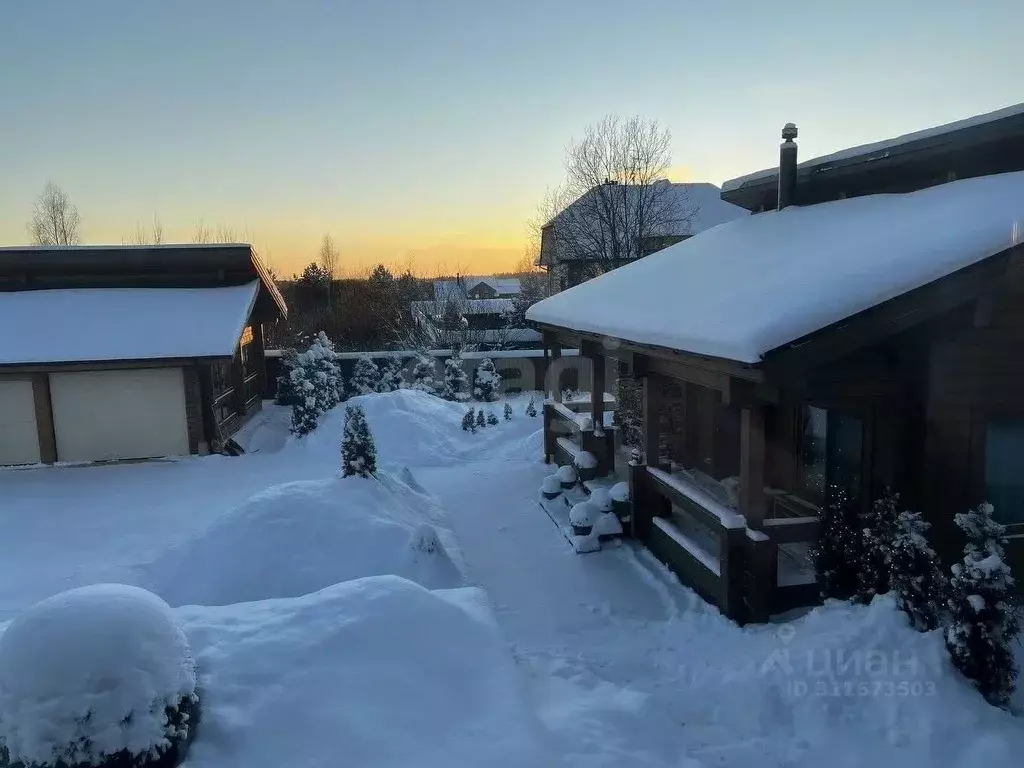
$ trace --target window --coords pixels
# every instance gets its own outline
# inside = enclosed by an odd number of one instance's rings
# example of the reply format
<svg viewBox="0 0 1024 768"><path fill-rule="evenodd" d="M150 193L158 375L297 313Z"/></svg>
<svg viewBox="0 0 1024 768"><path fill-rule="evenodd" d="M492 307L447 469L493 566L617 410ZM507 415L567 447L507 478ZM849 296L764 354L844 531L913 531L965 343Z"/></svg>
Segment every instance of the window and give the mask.
<svg viewBox="0 0 1024 768"><path fill-rule="evenodd" d="M822 504L826 501L828 488L835 486L843 490L853 499L860 498L862 479L863 427L860 419L843 411L806 405L801 408L799 461L798 468L798 493L817 504Z"/></svg>
<svg viewBox="0 0 1024 768"><path fill-rule="evenodd" d="M985 447L985 482L986 500L994 506L994 518L1005 525L1024 525L1024 420L1008 420L989 423L987 429Z"/></svg>

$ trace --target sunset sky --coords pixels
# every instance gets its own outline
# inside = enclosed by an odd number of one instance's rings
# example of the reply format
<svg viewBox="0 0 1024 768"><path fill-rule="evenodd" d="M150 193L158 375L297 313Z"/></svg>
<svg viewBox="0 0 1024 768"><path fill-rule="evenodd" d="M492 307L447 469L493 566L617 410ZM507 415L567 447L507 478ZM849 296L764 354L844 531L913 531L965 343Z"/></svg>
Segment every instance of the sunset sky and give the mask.
<svg viewBox="0 0 1024 768"><path fill-rule="evenodd" d="M441 271L479 272L512 268L524 253L525 225L547 187L560 181L565 144L607 113L653 117L673 131L674 179L715 182L775 164L781 124L796 121L802 158L1023 102L1022 57L1024 3L1019 0L838 0L780 3L717 0L379 0L316 2L78 0L6 3L0 31L0 246L24 243L33 200L49 179L63 187L81 212L86 243L120 243L157 217L168 241L190 241L196 222L231 228L252 242L286 275L314 258L322 233L332 233L349 272L382 261L430 274Z"/></svg>

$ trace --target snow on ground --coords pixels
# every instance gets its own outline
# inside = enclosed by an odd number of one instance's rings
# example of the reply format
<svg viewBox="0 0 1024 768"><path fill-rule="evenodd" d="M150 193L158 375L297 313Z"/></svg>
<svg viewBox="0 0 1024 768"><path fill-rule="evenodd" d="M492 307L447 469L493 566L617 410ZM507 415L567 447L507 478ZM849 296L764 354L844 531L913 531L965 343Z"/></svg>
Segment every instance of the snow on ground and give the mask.
<svg viewBox="0 0 1024 768"><path fill-rule="evenodd" d="M541 419L523 416L527 397L514 398L515 417L474 435L460 430L464 408L411 391L361 397L380 452L382 482L335 480L342 414L333 412L316 433L298 443L287 435L287 413L271 407L241 438L251 453L232 459L219 457L102 468L60 468L0 473L0 533L7 552L0 566L0 617L8 618L35 600L71 586L115 579L154 588L174 603L205 603L177 608L199 663L207 710L189 765L335 765L340 757L357 765L718 766L939 766L1011 766L1024 748L1024 723L989 706L951 670L938 635L913 633L886 598L868 607L829 604L787 624L739 629L683 587L644 550L624 543L586 556L574 555L537 503L537 488L551 469L539 462ZM455 583L407 558L423 532L434 531L464 581L483 589L427 590ZM400 572L422 583L381 574ZM259 602L210 605L250 598Z"/></svg>

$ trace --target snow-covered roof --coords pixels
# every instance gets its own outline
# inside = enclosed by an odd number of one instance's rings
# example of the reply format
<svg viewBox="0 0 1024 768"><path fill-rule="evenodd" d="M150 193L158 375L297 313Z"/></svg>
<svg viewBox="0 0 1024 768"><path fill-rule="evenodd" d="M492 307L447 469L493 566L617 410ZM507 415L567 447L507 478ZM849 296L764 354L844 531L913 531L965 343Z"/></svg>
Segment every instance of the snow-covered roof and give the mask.
<svg viewBox="0 0 1024 768"><path fill-rule="evenodd" d="M498 314L513 310L514 304L513 300L508 298L496 298L492 299L461 299L456 306L462 315L491 314ZM409 304L413 313L438 314L444 312L448 305L446 301L414 301Z"/></svg>
<svg viewBox="0 0 1024 768"><path fill-rule="evenodd" d="M0 328L17 330L0 335L0 365L232 356L247 322L259 289L259 280L244 285L208 288L116 288L35 290L0 293Z"/></svg>
<svg viewBox="0 0 1024 768"><path fill-rule="evenodd" d="M720 226L537 303L526 314L533 321L643 343L750 363L758 362L764 353L982 260L1024 241L1024 171L957 181L906 194L865 196L747 216Z"/></svg>
<svg viewBox="0 0 1024 768"><path fill-rule="evenodd" d="M920 140L938 137L947 133L1018 115L1024 114L1024 102L988 113L917 131L889 139L844 149L831 154L813 158L799 164L798 168L821 165L838 162L863 155L886 156L887 152L901 145ZM722 186L722 190L727 192L737 189L747 183L775 176L778 172L778 167L773 167L725 181Z"/></svg>
<svg viewBox="0 0 1024 768"><path fill-rule="evenodd" d="M521 293L521 282L519 278L511 278L487 276L462 276L456 279L442 280L434 280L434 295L436 300L441 300L456 296L464 296L475 287L482 283L489 285L501 298Z"/></svg>

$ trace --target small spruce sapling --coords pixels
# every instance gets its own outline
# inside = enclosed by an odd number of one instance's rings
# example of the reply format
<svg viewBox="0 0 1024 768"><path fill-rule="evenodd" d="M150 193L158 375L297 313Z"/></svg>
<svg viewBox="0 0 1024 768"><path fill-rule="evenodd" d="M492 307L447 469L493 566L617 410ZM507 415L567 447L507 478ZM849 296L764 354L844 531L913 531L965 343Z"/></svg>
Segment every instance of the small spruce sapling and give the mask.
<svg viewBox="0 0 1024 768"><path fill-rule="evenodd" d="M529 400L525 409L525 415L532 417L537 417L537 411L534 398L532 395Z"/></svg>
<svg viewBox="0 0 1024 768"><path fill-rule="evenodd" d="M493 411L489 411L486 418L487 424L492 426L499 424L499 419Z"/></svg>
<svg viewBox="0 0 1024 768"><path fill-rule="evenodd" d="M421 350L417 355L416 362L412 371L412 380L410 386L411 389L428 392L436 395L438 390L437 383L435 380L436 372L436 359L425 350Z"/></svg>
<svg viewBox="0 0 1024 768"><path fill-rule="evenodd" d="M485 428L487 421L483 410L482 408L477 411L476 426L479 428Z"/></svg>
<svg viewBox="0 0 1024 768"><path fill-rule="evenodd" d="M464 415L461 424L463 431L467 431L475 433L476 429L475 409L470 407Z"/></svg>
<svg viewBox="0 0 1024 768"><path fill-rule="evenodd" d="M391 357L380 368L380 376L377 391L383 393L395 391L402 389L404 385L404 381L401 368L401 361L396 357Z"/></svg>
<svg viewBox="0 0 1024 768"><path fill-rule="evenodd" d="M380 370L369 355L361 355L354 366L353 374L350 381L350 385L355 395L366 395L377 391L380 381Z"/></svg>
<svg viewBox="0 0 1024 768"><path fill-rule="evenodd" d="M861 539L861 559L859 565L858 586L853 599L858 602L868 605L876 595L889 593L890 587L890 562L894 524L899 513L899 494L888 493L873 503L867 511L857 514L857 526Z"/></svg>
<svg viewBox="0 0 1024 768"><path fill-rule="evenodd" d="M292 405L296 394L292 386L291 371L295 368L298 355L297 349L290 348L283 351L281 362L281 366L276 381L275 404L284 406L288 406Z"/></svg>
<svg viewBox="0 0 1024 768"><path fill-rule="evenodd" d="M314 383L319 413L325 413L339 404L344 398L344 385L333 344L323 331L319 331L308 350L300 355L311 371L310 380Z"/></svg>
<svg viewBox="0 0 1024 768"><path fill-rule="evenodd" d="M834 486L829 499L821 513L819 541L812 550L817 580L822 598L848 600L854 596L859 586L859 564L861 560L862 539L859 532L850 524L851 506L848 493Z"/></svg>
<svg viewBox="0 0 1024 768"><path fill-rule="evenodd" d="M946 627L945 639L953 664L970 680L989 703L1004 708L1009 705L1018 672L1014 658L1014 643L1020 627L1011 603L1014 580L1004 560L1005 528L992 519L993 507L985 502L975 510L955 516L955 521L967 537L963 561L953 565L948 606L951 614L951 623Z"/></svg>
<svg viewBox="0 0 1024 768"><path fill-rule="evenodd" d="M346 416L341 448L342 460L342 477L357 476L367 478L375 474L377 453L374 441L368 425L364 408L358 406L346 406L345 411Z"/></svg>
<svg viewBox="0 0 1024 768"><path fill-rule="evenodd" d="M901 511L895 521L890 560L890 573L891 587L898 605L908 616L915 629L922 632L933 630L941 625L947 598L948 583L938 565L936 553L928 544L927 537L929 526L917 512Z"/></svg>
<svg viewBox="0 0 1024 768"><path fill-rule="evenodd" d="M478 400L484 402L493 402L498 398L500 387L501 377L495 369L493 361L489 358L484 358L474 370L473 379L473 396Z"/></svg>
<svg viewBox="0 0 1024 768"><path fill-rule="evenodd" d="M507 402L505 402L503 410L503 415L505 420L511 420L513 415L513 411L511 405Z"/></svg>
<svg viewBox="0 0 1024 768"><path fill-rule="evenodd" d="M314 384L309 380L310 369L298 362L290 371L290 384L292 391L291 433L301 438L314 430L317 426L320 413L317 403Z"/></svg>
<svg viewBox="0 0 1024 768"><path fill-rule="evenodd" d="M462 367L461 350L456 349L450 358L445 361L443 397L447 400L458 402L464 402L469 399L468 386L468 378Z"/></svg>

